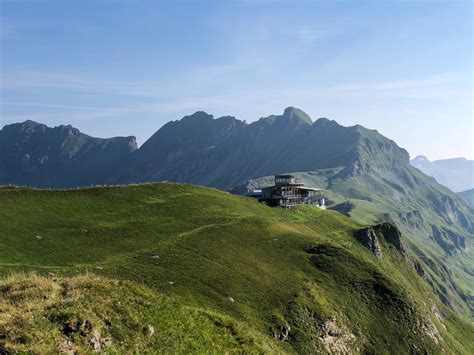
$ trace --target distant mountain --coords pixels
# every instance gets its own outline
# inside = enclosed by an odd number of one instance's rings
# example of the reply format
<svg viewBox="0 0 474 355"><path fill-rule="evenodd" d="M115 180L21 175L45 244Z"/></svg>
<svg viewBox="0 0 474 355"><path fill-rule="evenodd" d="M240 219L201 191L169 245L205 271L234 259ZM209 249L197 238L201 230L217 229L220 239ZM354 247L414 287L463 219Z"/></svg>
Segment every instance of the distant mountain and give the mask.
<svg viewBox="0 0 474 355"><path fill-rule="evenodd" d="M446 186L456 192L474 188L474 160L468 160L465 158L456 158L430 161L424 156L420 155L411 160L411 164L425 173L433 177L440 183Z"/></svg>
<svg viewBox="0 0 474 355"><path fill-rule="evenodd" d="M68 125L51 128L32 121L24 121L26 122L4 126L0 133L0 184L12 184L54 188L61 187L73 187L107 183L116 170L118 164L124 160L129 154L138 148L134 137L121 137L106 139L93 138Z"/></svg>
<svg viewBox="0 0 474 355"><path fill-rule="evenodd" d="M139 182L168 180L229 189L250 179L286 171L311 171L317 169L343 167L342 177L373 169L389 169L399 165L407 165L409 157L407 152L376 132L366 129L361 126L342 127L337 122L322 118L313 123L308 115L298 109L291 107L286 109L282 115L272 115L249 124L231 117L216 118L203 112L198 112L179 121L169 122L151 137L133 156L130 170L118 182Z"/></svg>
<svg viewBox="0 0 474 355"><path fill-rule="evenodd" d="M470 189L470 190L463 191L458 193L461 198L463 198L474 211L474 189Z"/></svg>
<svg viewBox="0 0 474 355"><path fill-rule="evenodd" d="M363 171L387 169L406 164L409 158L408 153L375 131L368 130L361 126L341 127L337 122L322 118L313 123L309 116L297 108L289 107L280 115L270 115L250 124L229 116L216 118L204 112L197 112L180 120L167 123L138 149L134 137L101 139L91 137L70 126L49 127L31 121L5 126L0 132L0 183L7 183L45 187L73 187L94 184L147 182L168 180L229 189L250 179L285 171L308 171L327 168L344 168L340 176L349 176Z"/></svg>

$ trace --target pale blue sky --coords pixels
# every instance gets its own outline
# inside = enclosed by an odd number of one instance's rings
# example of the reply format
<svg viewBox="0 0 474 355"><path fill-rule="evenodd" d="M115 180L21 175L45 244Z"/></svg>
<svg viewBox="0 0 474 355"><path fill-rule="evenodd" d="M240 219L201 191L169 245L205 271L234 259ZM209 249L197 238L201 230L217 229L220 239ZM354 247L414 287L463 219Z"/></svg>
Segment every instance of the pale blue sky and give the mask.
<svg viewBox="0 0 474 355"><path fill-rule="evenodd" d="M1 100L0 125L31 119L51 125L70 124L93 136L136 135L140 145L163 124L201 109L217 116L232 115L250 122L266 115L281 113L286 106L297 106L315 118L328 117L344 125L360 124L378 130L408 150L412 156L423 154L433 159L461 156L474 158L472 105L473 97L472 33L473 1L463 1L222 1L105 1L50 1L0 0Z"/></svg>

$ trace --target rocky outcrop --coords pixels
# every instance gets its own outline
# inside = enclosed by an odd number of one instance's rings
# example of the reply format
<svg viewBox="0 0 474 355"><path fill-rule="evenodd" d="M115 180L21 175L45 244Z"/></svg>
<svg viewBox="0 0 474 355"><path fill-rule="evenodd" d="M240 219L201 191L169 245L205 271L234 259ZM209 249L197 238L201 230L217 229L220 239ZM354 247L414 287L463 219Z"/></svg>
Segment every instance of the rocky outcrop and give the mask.
<svg viewBox="0 0 474 355"><path fill-rule="evenodd" d="M437 244L449 255L452 255L458 252L466 250L466 239L464 236L460 235L454 231L447 228L441 228L435 225L431 225L432 231L432 237Z"/></svg>
<svg viewBox="0 0 474 355"><path fill-rule="evenodd" d="M278 339L282 341L286 341L288 340L291 329L290 325L287 322L279 327L279 330Z"/></svg>
<svg viewBox="0 0 474 355"><path fill-rule="evenodd" d="M379 240L375 231L374 227L368 227L355 232L355 236L358 241L368 249L376 256L380 259L382 256L382 252Z"/></svg>
<svg viewBox="0 0 474 355"><path fill-rule="evenodd" d="M345 354L352 352L354 344L356 340L356 336L346 329L341 327L336 323L336 318L326 320L322 325L318 333L318 337L323 343L325 348L328 353Z"/></svg>
<svg viewBox="0 0 474 355"><path fill-rule="evenodd" d="M378 257L381 258L382 256L382 250L380 244L380 238L382 238L388 243L392 245L402 256L406 257L406 251L402 243L401 238L401 233L398 228L393 225L389 223L385 222L380 224L361 229L355 232L354 235L359 242L371 251Z"/></svg>
<svg viewBox="0 0 474 355"><path fill-rule="evenodd" d="M386 242L392 245L402 256L406 256L406 250L402 243L400 230L391 223L382 223L373 227L378 235L382 235Z"/></svg>
<svg viewBox="0 0 474 355"><path fill-rule="evenodd" d="M420 212L419 210L412 210L414 211L406 212L402 212L398 213L398 217L402 223L403 223L408 226L411 230L414 229L419 229L423 228L423 217Z"/></svg>
<svg viewBox="0 0 474 355"><path fill-rule="evenodd" d="M397 250L400 255L412 266L419 276L424 276L424 271L419 261L407 252L402 242L401 233L399 229L390 223L385 222L380 224L364 228L359 230L354 233L355 238L364 246L372 252L379 260L383 256L381 244L382 239Z"/></svg>
<svg viewBox="0 0 474 355"><path fill-rule="evenodd" d="M416 320L416 322L412 324L412 331L419 333L428 338L432 341L438 346L443 340L438 330L429 316L426 315Z"/></svg>

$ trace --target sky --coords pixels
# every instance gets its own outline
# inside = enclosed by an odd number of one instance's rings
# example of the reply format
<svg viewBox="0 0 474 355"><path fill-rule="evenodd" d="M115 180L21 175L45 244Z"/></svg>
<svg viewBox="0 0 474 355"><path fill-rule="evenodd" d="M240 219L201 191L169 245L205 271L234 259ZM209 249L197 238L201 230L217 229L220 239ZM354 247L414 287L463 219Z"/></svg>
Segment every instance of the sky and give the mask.
<svg viewBox="0 0 474 355"><path fill-rule="evenodd" d="M358 124L377 130L409 151L412 157L422 154L433 160L461 156L474 160L473 122L473 1L400 1L272 1L268 0L224 1L59 0L55 1L0 0L0 126L30 119L52 126L71 124L89 135L102 137L135 135L140 145L165 123L201 109L215 116L231 115L248 122L273 114L281 114L286 106L300 107L314 119L327 117L347 126Z"/></svg>

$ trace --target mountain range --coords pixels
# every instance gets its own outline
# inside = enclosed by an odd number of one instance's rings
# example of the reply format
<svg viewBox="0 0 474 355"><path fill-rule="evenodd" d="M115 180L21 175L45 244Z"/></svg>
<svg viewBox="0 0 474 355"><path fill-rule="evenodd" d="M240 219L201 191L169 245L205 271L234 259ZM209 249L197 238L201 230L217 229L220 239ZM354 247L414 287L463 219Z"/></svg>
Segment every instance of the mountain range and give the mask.
<svg viewBox="0 0 474 355"><path fill-rule="evenodd" d="M367 170L388 168L407 163L408 153L378 133L359 126L347 127L340 126L337 122L322 118L313 123L310 117L301 110L290 107L281 115L271 115L249 124L229 116L216 118L204 112L197 112L178 121L169 122L161 128L138 149L134 137L119 137L107 139L92 138L69 126L50 127L30 121L5 126L0 132L0 183L55 188L85 186L93 184L118 184L167 180L215 187L227 190L250 179L286 171L309 171L317 169L344 167L343 176Z"/></svg>
<svg viewBox="0 0 474 355"><path fill-rule="evenodd" d="M441 184L445 185L455 192L459 192L474 188L474 160L469 160L465 158L455 158L431 161L424 156L420 155L411 160L411 164L422 171L426 174L434 177Z"/></svg>
<svg viewBox="0 0 474 355"><path fill-rule="evenodd" d="M473 210L474 210L474 189L470 189L470 190L463 191L459 193L458 193L460 197L464 199Z"/></svg>
<svg viewBox="0 0 474 355"><path fill-rule="evenodd" d="M131 156L131 170L117 182L140 182L168 180L215 187L227 190L249 179L287 171L306 171L329 168L344 168L340 176L351 175L363 170L390 168L408 160L408 153L377 133L358 126L348 128L340 126L337 122L322 118L313 123L308 115L298 109L290 107L286 109L282 115L271 115L249 124L231 117L216 118L203 112L198 112L179 121L171 122L165 125Z"/></svg>
<svg viewBox="0 0 474 355"><path fill-rule="evenodd" d="M321 118L314 122L305 112L290 106L280 115L273 115L248 123L229 116L217 118L201 111L164 125L138 149L134 137L103 139L92 138L69 126L51 128L29 121L4 127L0 132L0 184L10 184L57 188L84 186L100 184L125 184L162 181L180 182L217 188L245 195L250 189L271 183L272 175L282 173L292 173L309 185L325 189L329 208L343 213L361 223L372 224L388 221L398 226L405 236L407 248L418 257L425 272L423 276L444 303L474 319L474 267L473 263L474 215L464 200L447 188L411 165L408 152L376 131L359 126L345 127L332 120Z"/></svg>
<svg viewBox="0 0 474 355"><path fill-rule="evenodd" d="M73 187L98 184L102 184L110 179L110 174L118 169L120 163L138 148L134 137L121 137L106 139L94 138L82 133L77 129L69 125L50 128L45 125L31 121L26 121L18 124L6 125L0 132L0 184L12 184L51 188Z"/></svg>

